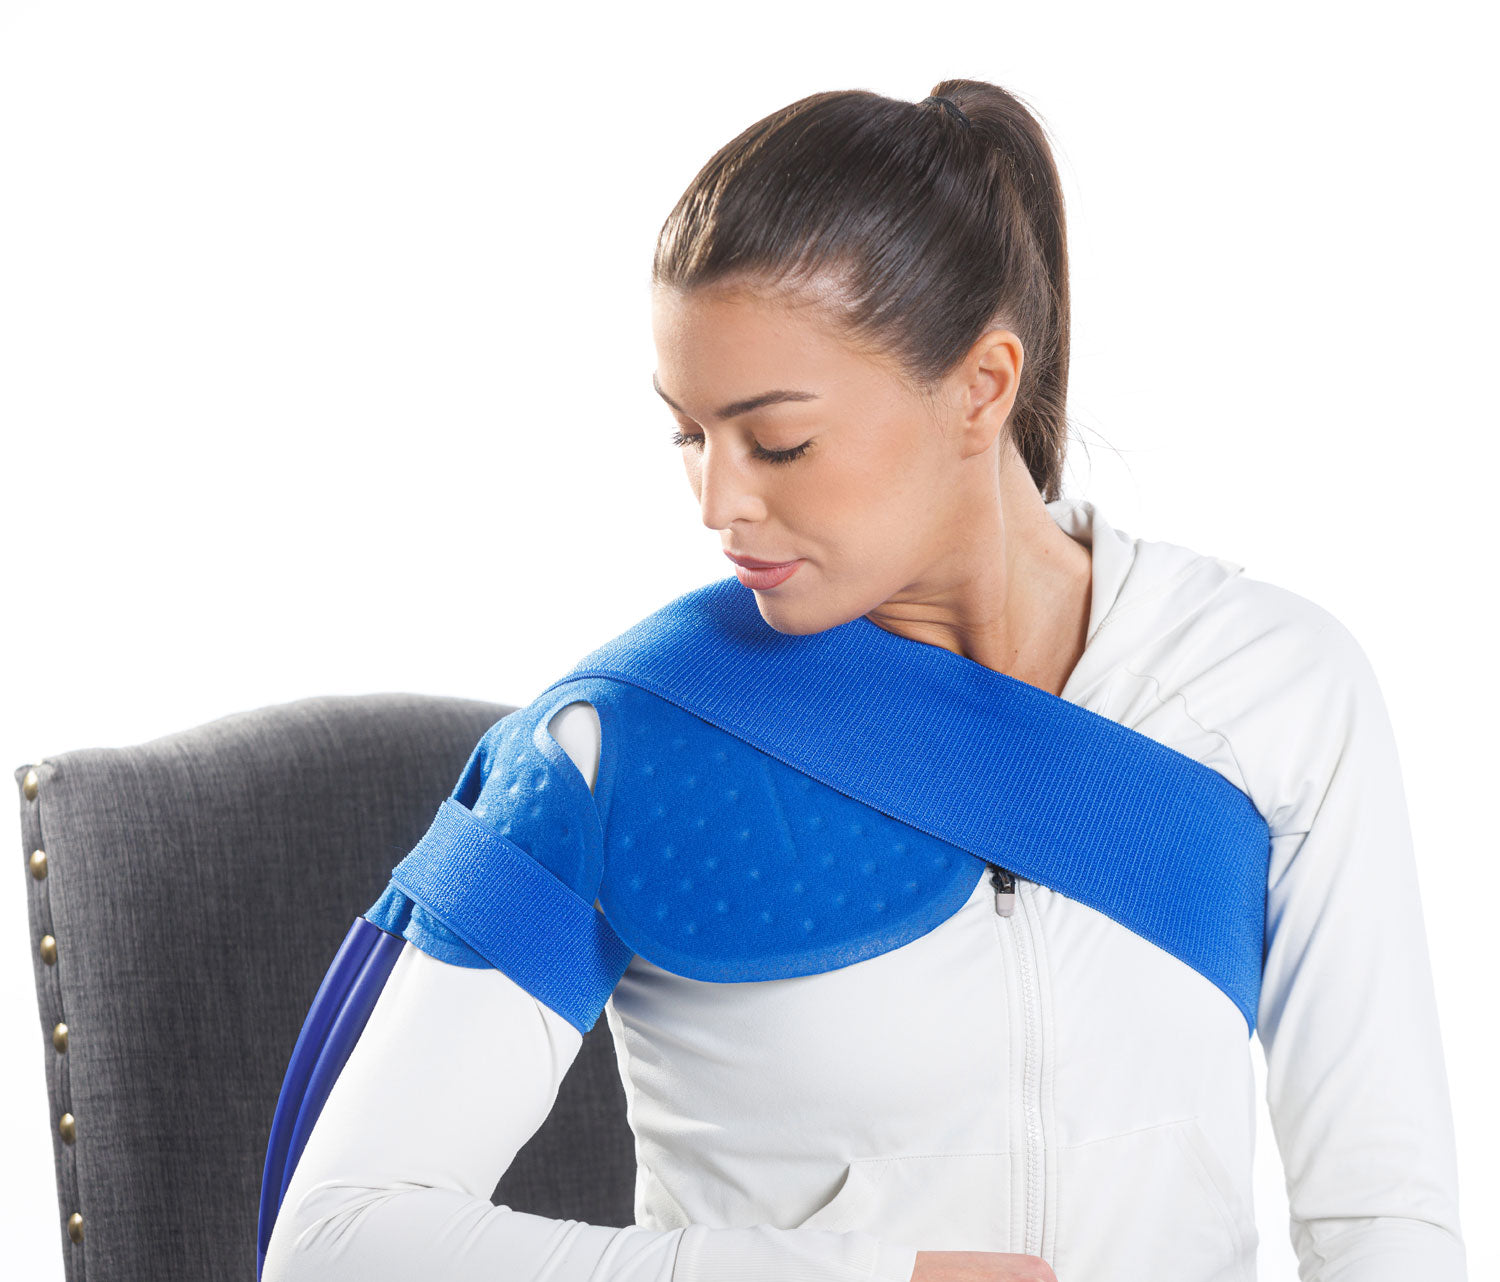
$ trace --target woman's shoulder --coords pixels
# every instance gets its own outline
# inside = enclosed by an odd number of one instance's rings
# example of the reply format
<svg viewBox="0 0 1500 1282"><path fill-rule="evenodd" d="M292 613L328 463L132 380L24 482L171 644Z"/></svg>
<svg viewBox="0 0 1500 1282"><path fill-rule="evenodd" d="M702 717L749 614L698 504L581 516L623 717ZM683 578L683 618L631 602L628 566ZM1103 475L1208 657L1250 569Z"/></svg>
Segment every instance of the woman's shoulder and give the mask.
<svg viewBox="0 0 1500 1282"><path fill-rule="evenodd" d="M1258 691L1269 699L1283 700L1295 693L1293 678L1300 676L1329 687L1346 688L1371 675L1369 657L1351 629L1329 607L1281 584L1241 572L1228 581L1206 611L1193 640L1202 653L1192 666L1227 664L1252 684L1258 672L1268 684Z"/></svg>
<svg viewBox="0 0 1500 1282"><path fill-rule="evenodd" d="M1344 675L1352 661L1357 668L1364 655L1351 631L1325 605L1280 584L1248 573L1240 562L1167 540L1136 538L1111 530L1113 541L1129 549L1112 551L1104 560L1127 566L1098 638L1110 659L1149 666L1159 682L1183 683L1230 669L1237 680L1253 682L1258 672L1273 680L1297 669L1321 670L1331 676Z"/></svg>
<svg viewBox="0 0 1500 1282"><path fill-rule="evenodd" d="M1085 651L1075 689L1088 705L1217 769L1249 796L1273 829L1304 821L1307 798L1319 796L1352 738L1379 723L1384 714L1378 682L1366 652L1349 627L1326 605L1279 583L1247 572L1241 563L1172 541L1132 537L1107 525L1091 512L1096 540L1095 562L1104 566L1109 607Z"/></svg>
<svg viewBox="0 0 1500 1282"><path fill-rule="evenodd" d="M1328 607L1280 584L1241 572L1225 580L1209 600L1140 664L1139 671L1150 671L1156 697L1178 701L1195 722L1221 740L1238 768L1239 782L1275 832L1306 823L1307 800L1320 796L1354 738L1387 723L1383 697L1370 657L1352 630Z"/></svg>

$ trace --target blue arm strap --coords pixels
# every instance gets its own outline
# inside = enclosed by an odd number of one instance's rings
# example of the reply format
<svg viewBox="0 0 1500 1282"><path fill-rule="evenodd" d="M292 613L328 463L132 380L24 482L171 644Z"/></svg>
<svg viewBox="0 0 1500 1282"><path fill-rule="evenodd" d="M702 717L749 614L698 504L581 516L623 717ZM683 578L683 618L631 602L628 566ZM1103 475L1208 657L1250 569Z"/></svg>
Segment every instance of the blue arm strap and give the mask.
<svg viewBox="0 0 1500 1282"><path fill-rule="evenodd" d="M593 1025L633 956L599 911L539 862L451 797L443 802L427 833L391 873L391 884L424 908L476 952L586 1034Z"/></svg>

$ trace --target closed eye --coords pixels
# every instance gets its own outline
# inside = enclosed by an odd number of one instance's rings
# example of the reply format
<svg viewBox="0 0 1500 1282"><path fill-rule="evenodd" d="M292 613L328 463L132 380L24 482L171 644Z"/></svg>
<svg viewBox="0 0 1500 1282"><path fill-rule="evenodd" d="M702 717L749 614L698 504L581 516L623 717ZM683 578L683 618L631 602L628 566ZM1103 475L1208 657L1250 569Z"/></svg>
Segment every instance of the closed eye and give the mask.
<svg viewBox="0 0 1500 1282"><path fill-rule="evenodd" d="M766 450L756 443L752 451L752 456L773 463L788 463L802 456L810 447L813 441L807 441L800 445L787 450L777 451ZM688 435L674 429L669 438L672 444L682 447L693 445L701 446L703 439L702 435Z"/></svg>

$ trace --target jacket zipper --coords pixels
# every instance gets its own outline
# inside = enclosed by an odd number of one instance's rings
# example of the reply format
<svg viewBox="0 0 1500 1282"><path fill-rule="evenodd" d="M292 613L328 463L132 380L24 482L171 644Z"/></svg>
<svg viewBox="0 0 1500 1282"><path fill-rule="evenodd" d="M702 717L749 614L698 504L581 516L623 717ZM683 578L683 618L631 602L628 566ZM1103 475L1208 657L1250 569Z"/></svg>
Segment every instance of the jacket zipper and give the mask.
<svg viewBox="0 0 1500 1282"><path fill-rule="evenodd" d="M995 888L995 911L999 916L1009 917L1013 914L1015 901L1015 875L995 864L991 864L991 881Z"/></svg>
<svg viewBox="0 0 1500 1282"><path fill-rule="evenodd" d="M995 889L995 913L1010 920L1010 934L1016 950L1017 968L1020 976L1024 1015L1023 1113L1026 1129L1025 1161L1026 1167L1025 1216L1025 1238L1021 1249L1024 1254L1041 1255L1044 1184L1044 1142L1040 1102L1041 1064L1040 1007L1035 970L1035 955L1029 917L1025 910L1015 919L1017 877L1008 870L991 862L991 882Z"/></svg>

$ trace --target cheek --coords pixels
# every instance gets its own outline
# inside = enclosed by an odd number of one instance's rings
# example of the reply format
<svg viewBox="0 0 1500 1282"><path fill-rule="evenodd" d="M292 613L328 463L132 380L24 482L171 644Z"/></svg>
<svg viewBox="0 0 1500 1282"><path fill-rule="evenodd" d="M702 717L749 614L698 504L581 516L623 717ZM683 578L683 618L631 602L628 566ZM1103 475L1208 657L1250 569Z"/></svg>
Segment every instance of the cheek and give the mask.
<svg viewBox="0 0 1500 1282"><path fill-rule="evenodd" d="M812 499L828 519L874 535L891 528L903 529L923 520L932 504L932 484L922 469L922 460L903 455L887 458L878 457L873 451L864 451L838 468L829 468L811 480Z"/></svg>

